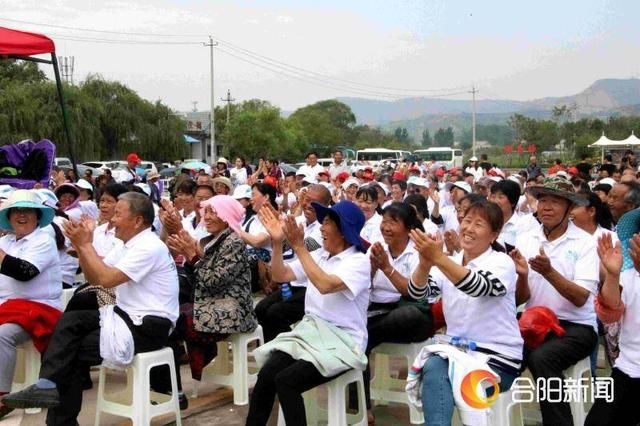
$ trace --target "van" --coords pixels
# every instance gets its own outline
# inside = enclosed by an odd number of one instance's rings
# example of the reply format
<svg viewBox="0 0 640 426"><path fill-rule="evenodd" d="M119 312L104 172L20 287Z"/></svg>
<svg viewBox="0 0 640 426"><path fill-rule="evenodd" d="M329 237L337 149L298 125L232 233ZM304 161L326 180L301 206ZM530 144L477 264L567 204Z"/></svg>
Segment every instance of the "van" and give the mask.
<svg viewBox="0 0 640 426"><path fill-rule="evenodd" d="M356 161L360 163L368 164L375 167L381 162L385 160L392 162L397 163L410 156L411 154L409 151L395 150L384 148L367 148L362 150L358 150L356 154Z"/></svg>
<svg viewBox="0 0 640 426"><path fill-rule="evenodd" d="M455 167L459 168L463 166L463 150L446 147L432 147L432 148L416 150L413 153L416 157L426 161L434 160L436 162L446 166L448 168Z"/></svg>

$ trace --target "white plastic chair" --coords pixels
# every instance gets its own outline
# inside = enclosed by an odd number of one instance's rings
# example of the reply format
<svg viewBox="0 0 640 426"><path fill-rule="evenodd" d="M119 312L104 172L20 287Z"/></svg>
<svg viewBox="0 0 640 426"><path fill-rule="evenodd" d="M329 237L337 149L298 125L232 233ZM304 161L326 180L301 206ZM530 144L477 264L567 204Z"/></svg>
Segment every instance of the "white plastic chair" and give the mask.
<svg viewBox="0 0 640 426"><path fill-rule="evenodd" d="M518 402L513 402L512 391L510 388L510 390L500 393L498 398L488 411L485 424L492 426L523 426L522 405ZM453 418L452 425L458 425L462 424L459 418ZM456 407L456 412L459 412Z"/></svg>
<svg viewBox="0 0 640 426"><path fill-rule="evenodd" d="M588 357L583 359L568 369L564 371L564 377L573 379L577 383L579 383L584 374L587 373L587 377L590 382L591 374L590 358ZM584 405L584 401L580 399L576 402L575 398L570 398L570 405L574 426L583 426L586 419L586 411Z"/></svg>
<svg viewBox="0 0 640 426"><path fill-rule="evenodd" d="M134 358L132 364L127 370L127 390L114 394L110 394L113 398L105 399L106 367L100 367L99 383L96 407L95 426L100 426L100 416L102 412L130 418L134 426L148 426L154 417L165 414L174 414L176 418L176 425L181 426L181 422L177 383L173 352L171 348L164 348L156 351L137 354ZM155 405L151 402L150 379L150 372L151 368L163 365L168 365L170 370L172 395L153 394Z"/></svg>
<svg viewBox="0 0 640 426"><path fill-rule="evenodd" d="M430 339L424 342L403 344L391 343L384 343L373 349L372 354L375 354L374 362L375 372L370 384L371 396L372 401L393 402L408 405L410 413L410 420L411 424L420 424L424 423L424 418L422 413L414 406L410 403L405 390L406 380L390 377L389 355L401 356L406 358L409 369L423 347L432 343Z"/></svg>
<svg viewBox="0 0 640 426"><path fill-rule="evenodd" d="M35 347L31 339L17 347L16 366L12 385L11 392L17 392L37 382L41 365L41 355ZM28 414L34 414L42 412L40 408L29 408L24 411Z"/></svg>
<svg viewBox="0 0 640 426"><path fill-rule="evenodd" d="M365 426L368 424L367 412L366 408L362 370L351 369L324 385L327 387L327 399L328 411L318 409L316 389L312 389L304 394L305 404L308 419L310 420L309 424L325 423L329 426L344 426L348 425ZM354 415L347 414L346 395L346 390L351 383L357 383L358 399L358 413ZM283 409L279 408L277 425L280 426L286 426L282 410Z"/></svg>
<svg viewBox="0 0 640 426"><path fill-rule="evenodd" d="M202 373L202 381L206 380L221 385L230 386L233 388L234 400L234 405L247 405L249 402L249 387L254 385L257 380L257 373L250 373L248 358L251 354L248 349L248 345L252 342L257 341L260 345L264 345L263 328L259 325L252 333L241 333L233 334L223 342L223 349L218 345L219 350L218 355L214 361L205 368ZM226 350L224 346L231 343L232 357L232 365L229 370L227 363L228 357L222 352ZM198 385L196 382L192 395L194 398L198 398Z"/></svg>

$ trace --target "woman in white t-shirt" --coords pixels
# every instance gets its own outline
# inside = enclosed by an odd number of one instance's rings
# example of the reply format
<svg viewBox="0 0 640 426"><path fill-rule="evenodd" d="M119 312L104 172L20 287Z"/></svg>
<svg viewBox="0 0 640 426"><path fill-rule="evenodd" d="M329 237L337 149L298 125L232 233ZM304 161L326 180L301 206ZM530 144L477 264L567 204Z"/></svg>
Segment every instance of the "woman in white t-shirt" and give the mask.
<svg viewBox="0 0 640 426"><path fill-rule="evenodd" d="M380 225L382 221L382 217L378 212L379 205L378 202L378 193L373 187L366 185L359 188L356 194L356 203L363 213L365 218L365 223L360 234L361 238L367 242L370 245L383 240L380 229Z"/></svg>
<svg viewBox="0 0 640 426"><path fill-rule="evenodd" d="M516 317L515 293L517 277L514 263L508 255L493 248L503 248L496 242L503 224L503 215L499 205L483 200L470 204L460 224L460 237L461 251L450 257L445 256L442 240L433 238L419 231L413 230L411 236L420 255L420 261L409 282L408 294L418 300L441 295L448 336L463 338L475 343L475 351L488 356L488 364L500 377L500 391L504 392L510 388L513 381L519 374L522 357L523 343ZM449 360L433 355L424 363L422 381L422 399L426 425L450 423L454 407L453 393L448 372Z"/></svg>
<svg viewBox="0 0 640 426"><path fill-rule="evenodd" d="M254 292L260 290L262 283L260 277L259 269L261 261L266 263L270 262L272 249L270 235L263 225L260 218L256 213L244 221L241 228L238 232L239 237L247 244L247 254L251 268L252 276L252 289ZM277 191L273 186L265 183L256 183L252 185L251 206L254 212L259 211L264 205L269 204L275 209L279 209L276 202Z"/></svg>
<svg viewBox="0 0 640 426"><path fill-rule="evenodd" d="M246 425L266 425L272 411L274 399L277 393L286 424L293 425L307 424L302 393L328 381L351 368L363 369L366 364L367 326L368 289L370 280L370 262L364 252L359 235L364 222L364 215L353 202L343 201L329 208L312 203L321 226L323 244L322 248L309 253L304 244L304 232L297 224L293 216L288 216L284 224L271 209L264 209L260 212L273 241L272 273L274 280L281 282L307 279L308 283L305 298L305 316L291 332L283 333L254 352L257 360L264 362L253 390ZM282 244L285 236L295 251L297 260L284 264Z"/></svg>
<svg viewBox="0 0 640 426"><path fill-rule="evenodd" d="M51 335L60 313L61 279L59 261L55 242L43 228L53 222L54 210L42 203L42 199L35 191L23 190L15 190L5 202L0 210L0 229L10 233L0 238L0 396L10 392L16 361L16 347L35 336L34 344L42 353L46 347L47 339L42 338ZM0 419L13 410L0 403Z"/></svg>
<svg viewBox="0 0 640 426"><path fill-rule="evenodd" d="M585 422L585 426L634 425L640 424L640 412L637 407L638 396L640 392L640 335L638 331L640 327L640 238L637 234L630 242L630 254L635 266L622 272L623 258L620 241L614 242L610 234L605 234L598 241L598 253L606 278L596 298L596 311L599 318L604 324L620 323L620 336L619 340L620 352L613 366L610 377L613 382L610 387L611 398L596 398Z"/></svg>
<svg viewBox="0 0 640 426"><path fill-rule="evenodd" d="M230 169L230 178L235 188L239 186L239 185L243 185L247 184L248 178L246 166L245 159L241 157L237 157L235 160L235 167Z"/></svg>
<svg viewBox="0 0 640 426"><path fill-rule="evenodd" d="M381 231L384 241L373 243L368 252L371 262L372 276L369 296L368 319L367 329L369 336L366 352L368 356L374 348L384 342L403 343L422 342L433 335L433 322L428 301L415 302L408 298L408 280L419 261L419 256L409 236L411 229L424 230L414 208L406 203L394 202L382 211ZM370 395L370 370L368 366L364 373L365 390L367 409L371 410ZM370 421L373 420L372 412L369 412Z"/></svg>

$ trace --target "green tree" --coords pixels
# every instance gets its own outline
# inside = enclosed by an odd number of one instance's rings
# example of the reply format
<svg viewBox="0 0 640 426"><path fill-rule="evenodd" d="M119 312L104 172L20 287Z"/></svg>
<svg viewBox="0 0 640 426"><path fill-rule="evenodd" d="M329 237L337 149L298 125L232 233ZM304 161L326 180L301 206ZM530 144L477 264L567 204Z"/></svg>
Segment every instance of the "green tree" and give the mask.
<svg viewBox="0 0 640 426"><path fill-rule="evenodd" d="M454 141L454 133L452 127L448 126L445 130L444 128L439 128L435 134L433 138L434 142L434 146L441 147L453 147Z"/></svg>
<svg viewBox="0 0 640 426"><path fill-rule="evenodd" d="M353 145L356 139L356 135L353 130L356 122L355 116L348 105L335 100L327 100L315 103L296 110L288 119L292 126L300 130L308 145L326 150L330 150L339 145L344 145L349 146Z"/></svg>
<svg viewBox="0 0 640 426"><path fill-rule="evenodd" d="M29 61L15 60L7 59L9 60L0 60L0 90L4 90L10 85L15 84L36 83L40 83L46 80L46 77L43 71L39 69L37 63Z"/></svg>
<svg viewBox="0 0 640 426"><path fill-rule="evenodd" d="M427 148L431 146L433 142L432 138L427 128L425 128L422 133L421 144L422 148Z"/></svg>

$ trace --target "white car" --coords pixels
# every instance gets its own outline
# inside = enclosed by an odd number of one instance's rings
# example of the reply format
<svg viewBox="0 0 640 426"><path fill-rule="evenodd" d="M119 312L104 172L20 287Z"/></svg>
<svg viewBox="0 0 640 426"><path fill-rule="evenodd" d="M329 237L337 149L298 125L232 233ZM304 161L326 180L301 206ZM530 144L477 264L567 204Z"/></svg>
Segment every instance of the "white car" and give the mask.
<svg viewBox="0 0 640 426"><path fill-rule="evenodd" d="M90 162L85 162L81 164L90 167L94 169L100 170L103 172L107 169L113 170L117 166L117 162L113 161L88 161Z"/></svg>

